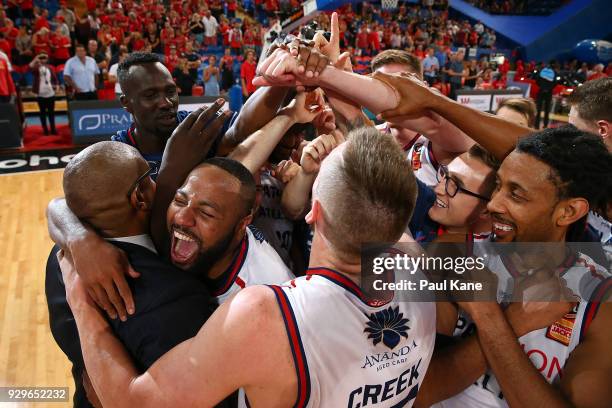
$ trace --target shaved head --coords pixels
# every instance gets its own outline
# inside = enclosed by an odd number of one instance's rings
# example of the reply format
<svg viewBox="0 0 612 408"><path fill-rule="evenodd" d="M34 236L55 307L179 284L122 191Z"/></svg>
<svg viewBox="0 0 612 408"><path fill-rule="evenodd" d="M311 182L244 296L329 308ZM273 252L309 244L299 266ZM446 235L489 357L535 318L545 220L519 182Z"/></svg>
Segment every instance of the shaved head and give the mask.
<svg viewBox="0 0 612 408"><path fill-rule="evenodd" d="M393 139L386 137L373 127L364 127L352 131L348 136L347 141L332 152L323 162L313 190L313 198L319 201L323 210L324 230L321 232L341 258L354 257L359 256L362 244L396 242L405 231L416 202L417 188L415 177L405 156Z"/></svg>
<svg viewBox="0 0 612 408"><path fill-rule="evenodd" d="M63 178L63 186L67 205L77 217L90 223L96 228L103 230L108 228L108 219L114 218L114 222L121 222L122 214L128 214L131 210L130 202L127 197L129 190L138 177L145 173L148 168L148 164L136 149L124 143L107 141L103 141L88 147L75 156L69 163L65 170Z"/></svg>

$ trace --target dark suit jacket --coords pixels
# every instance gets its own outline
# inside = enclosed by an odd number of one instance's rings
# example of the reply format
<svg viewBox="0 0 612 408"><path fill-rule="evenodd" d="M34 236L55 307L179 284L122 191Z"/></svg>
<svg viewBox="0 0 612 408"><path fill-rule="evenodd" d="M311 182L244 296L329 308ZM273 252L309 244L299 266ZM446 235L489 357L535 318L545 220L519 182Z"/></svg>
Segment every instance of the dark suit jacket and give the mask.
<svg viewBox="0 0 612 408"><path fill-rule="evenodd" d="M136 305L136 313L123 322L117 319L110 322L115 333L132 356L139 369L144 371L149 367L161 356L184 340L194 337L216 307L216 302L210 295L203 283L192 276L176 268L147 249L135 244L111 241L115 245L125 251L133 268L142 274L138 279L128 279ZM56 254L59 248L55 245L48 259L46 271L46 292L49 311L51 331L57 343L73 364L73 374L77 388L74 397L74 407L89 407L81 382L81 378L84 366L77 328L71 311L67 303L65 289Z"/></svg>

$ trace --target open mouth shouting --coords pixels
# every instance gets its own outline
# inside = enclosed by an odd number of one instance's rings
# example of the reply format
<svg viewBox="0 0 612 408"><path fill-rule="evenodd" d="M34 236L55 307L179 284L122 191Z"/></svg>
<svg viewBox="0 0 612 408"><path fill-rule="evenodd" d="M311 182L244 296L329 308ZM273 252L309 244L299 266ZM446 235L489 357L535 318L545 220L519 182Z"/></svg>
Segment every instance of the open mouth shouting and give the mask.
<svg viewBox="0 0 612 408"><path fill-rule="evenodd" d="M201 244L201 240L192 234L175 225L172 227L171 240L171 259L174 264L181 267L187 267L193 264L199 255Z"/></svg>

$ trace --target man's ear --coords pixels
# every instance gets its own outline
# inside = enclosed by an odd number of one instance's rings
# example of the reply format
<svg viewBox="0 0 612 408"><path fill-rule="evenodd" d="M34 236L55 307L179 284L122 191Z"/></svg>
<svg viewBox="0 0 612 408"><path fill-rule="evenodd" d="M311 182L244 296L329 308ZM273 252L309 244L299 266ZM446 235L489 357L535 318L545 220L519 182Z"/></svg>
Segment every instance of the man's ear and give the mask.
<svg viewBox="0 0 612 408"><path fill-rule="evenodd" d="M598 134L604 139L604 142L608 139L612 138L612 124L609 122L605 120L599 120L595 122L598 130Z"/></svg>
<svg viewBox="0 0 612 408"><path fill-rule="evenodd" d="M556 221L557 225L560 226L566 227L574 223L582 218L588 214L589 210L589 204L587 200L583 198L572 198L570 199L564 200L559 203L559 215Z"/></svg>
<svg viewBox="0 0 612 408"><path fill-rule="evenodd" d="M122 106L125 110L131 114L133 113L132 111L131 104L128 97L124 94L126 93L122 93L119 99Z"/></svg>
<svg viewBox="0 0 612 408"><path fill-rule="evenodd" d="M314 225L320 218L322 215L322 210L320 202L316 199L313 199L310 211L306 214L305 219L306 223L310 225Z"/></svg>
<svg viewBox="0 0 612 408"><path fill-rule="evenodd" d="M130 197L130 203L133 209L137 211L151 211L152 207L152 202L147 199L146 195L142 192L139 186L135 188Z"/></svg>

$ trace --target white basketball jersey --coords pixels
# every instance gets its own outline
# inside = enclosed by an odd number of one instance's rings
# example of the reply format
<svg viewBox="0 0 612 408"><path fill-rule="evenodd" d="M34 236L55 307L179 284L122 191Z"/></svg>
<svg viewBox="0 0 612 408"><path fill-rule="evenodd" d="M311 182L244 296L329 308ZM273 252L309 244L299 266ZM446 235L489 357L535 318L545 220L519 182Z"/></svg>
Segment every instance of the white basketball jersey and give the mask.
<svg viewBox="0 0 612 408"><path fill-rule="evenodd" d="M438 184L437 175L439 164L436 158L434 157L431 146L431 141L426 141L424 142L418 141L407 151L407 158L411 165L415 175L418 179L428 186L433 188Z"/></svg>
<svg viewBox="0 0 612 408"><path fill-rule="evenodd" d="M385 407L410 407L413 403L430 361L434 345L436 325L436 314L435 303L399 302L395 299L385 304L366 301L359 287L347 277L335 271L325 268L308 269L307 276L293 280L281 286L271 286L275 293L284 318L297 372L298 382L298 395L296 407L346 407L353 408L370 406Z"/></svg>
<svg viewBox="0 0 612 408"><path fill-rule="evenodd" d="M589 225L594 231L598 236L600 241L605 244L612 244L612 224L602 216L590 210L587 221Z"/></svg>
<svg viewBox="0 0 612 408"><path fill-rule="evenodd" d="M554 384L560 380L565 364L571 353L580 342L597 312L598 303L612 287L612 278L610 272L595 263L588 257L581 253L568 258L564 264L567 269L560 275L569 289L591 301L582 301L569 313L550 327L533 331L519 338L519 342L533 364L549 383ZM473 384L455 396L433 406L438 408L461 407L508 407L500 387L492 371L488 371ZM495 257L489 265L490 269L496 271L500 281L500 288L498 292L498 300L511 298L511 280L518 273L508 258ZM473 323L468 315L462 312L453 336L459 337L470 334L473 328Z"/></svg>
<svg viewBox="0 0 612 408"><path fill-rule="evenodd" d="M227 270L220 279L216 280L213 284L214 288L212 294L217 298L219 305L235 293L247 286L251 286L261 284L279 284L294 278L294 276L276 252L265 240L262 234L256 228L249 226L246 230L246 235L242 242L238 253Z"/></svg>
<svg viewBox="0 0 612 408"><path fill-rule="evenodd" d="M262 197L260 207L257 215L253 221L253 225L262 232L265 238L268 242L277 252L284 261L286 265L291 266L290 250L292 245L294 225L294 222L286 217L282 210L281 202L284 185L281 181L272 176L269 170L263 170L261 174Z"/></svg>

